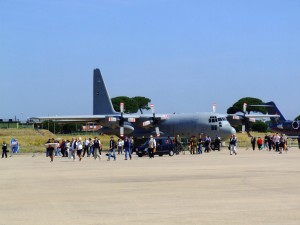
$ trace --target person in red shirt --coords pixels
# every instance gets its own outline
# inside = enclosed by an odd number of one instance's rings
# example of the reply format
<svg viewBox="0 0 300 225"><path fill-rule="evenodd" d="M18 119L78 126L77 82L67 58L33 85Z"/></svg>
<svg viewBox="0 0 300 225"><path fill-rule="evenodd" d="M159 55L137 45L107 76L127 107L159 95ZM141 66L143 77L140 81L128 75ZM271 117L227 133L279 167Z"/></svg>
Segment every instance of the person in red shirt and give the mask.
<svg viewBox="0 0 300 225"><path fill-rule="evenodd" d="M261 137L258 137L257 142L257 144L260 151L262 148L263 141Z"/></svg>

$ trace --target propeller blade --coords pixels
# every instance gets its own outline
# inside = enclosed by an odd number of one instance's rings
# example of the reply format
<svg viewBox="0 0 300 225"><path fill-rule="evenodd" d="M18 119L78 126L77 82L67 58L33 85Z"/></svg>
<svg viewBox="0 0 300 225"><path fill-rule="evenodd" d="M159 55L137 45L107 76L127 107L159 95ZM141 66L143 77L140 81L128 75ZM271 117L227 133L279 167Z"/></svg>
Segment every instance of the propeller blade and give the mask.
<svg viewBox="0 0 300 225"><path fill-rule="evenodd" d="M155 114L155 109L153 104L150 104L150 107L153 114Z"/></svg>
<svg viewBox="0 0 300 225"><path fill-rule="evenodd" d="M159 127L155 127L155 129L157 136L161 136L160 135Z"/></svg>
<svg viewBox="0 0 300 225"><path fill-rule="evenodd" d="M124 127L122 125L120 128L120 136L123 137L124 135Z"/></svg>
<svg viewBox="0 0 300 225"><path fill-rule="evenodd" d="M212 110L214 114L216 111L216 103L213 103Z"/></svg>
<svg viewBox="0 0 300 225"><path fill-rule="evenodd" d="M243 106L243 112L246 113L247 105L247 103L244 103Z"/></svg>
<svg viewBox="0 0 300 225"><path fill-rule="evenodd" d="M120 104L120 112L123 113L124 111L124 103L122 101Z"/></svg>
<svg viewBox="0 0 300 225"><path fill-rule="evenodd" d="M242 125L242 133L246 132L245 131L245 125Z"/></svg>

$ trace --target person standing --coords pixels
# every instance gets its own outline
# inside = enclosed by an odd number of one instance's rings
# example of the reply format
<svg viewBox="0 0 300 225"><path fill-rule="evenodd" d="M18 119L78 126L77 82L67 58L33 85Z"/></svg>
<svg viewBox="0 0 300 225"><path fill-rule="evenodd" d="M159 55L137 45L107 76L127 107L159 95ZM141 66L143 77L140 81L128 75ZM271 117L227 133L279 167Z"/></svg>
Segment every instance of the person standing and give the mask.
<svg viewBox="0 0 300 225"><path fill-rule="evenodd" d="M276 150L274 151L278 152L280 151L279 148L280 141L280 137L277 132L276 135L275 135L273 140L275 143L275 148Z"/></svg>
<svg viewBox="0 0 300 225"><path fill-rule="evenodd" d="M256 144L256 138L257 137L253 136L251 138L251 143L253 151L255 150Z"/></svg>
<svg viewBox="0 0 300 225"><path fill-rule="evenodd" d="M7 157L7 145L5 141L3 141L2 148L2 158L4 158L4 155L6 159Z"/></svg>
<svg viewBox="0 0 300 225"><path fill-rule="evenodd" d="M195 136L192 136L190 139L190 154L196 154L197 142Z"/></svg>
<svg viewBox="0 0 300 225"><path fill-rule="evenodd" d="M279 140L279 154L283 154L282 153L285 147L285 143L286 141L284 136L282 135L284 134L281 134Z"/></svg>
<svg viewBox="0 0 300 225"><path fill-rule="evenodd" d="M204 152L208 153L210 150L210 146L211 140L210 136L207 135L205 138L204 145L205 145L205 149Z"/></svg>
<svg viewBox="0 0 300 225"><path fill-rule="evenodd" d="M84 148L83 155L84 158L86 152L87 156L88 158L90 154L89 151L89 141L86 137L83 143Z"/></svg>
<svg viewBox="0 0 300 225"><path fill-rule="evenodd" d="M106 161L110 161L111 155L114 159L115 162L116 158L116 142L113 137L114 136L109 137L111 138L109 144L109 149L110 147L108 154L108 160Z"/></svg>
<svg viewBox="0 0 300 225"><path fill-rule="evenodd" d="M99 159L100 161L101 159L101 154L100 150L101 146L101 142L96 136L93 144L94 157L95 161L98 157Z"/></svg>
<svg viewBox="0 0 300 225"><path fill-rule="evenodd" d="M204 135L200 134L198 141L198 154L202 154L203 141L203 137L202 136Z"/></svg>
<svg viewBox="0 0 300 225"><path fill-rule="evenodd" d="M65 149L66 151L65 146L65 139L62 139L62 143L61 141L60 146L62 157L65 157Z"/></svg>
<svg viewBox="0 0 300 225"><path fill-rule="evenodd" d="M125 148L124 144L125 144L123 140L122 139L118 139L118 144L117 142L118 148L118 155L123 154L123 148Z"/></svg>
<svg viewBox="0 0 300 225"><path fill-rule="evenodd" d="M262 150L263 142L262 138L260 137L258 137L257 141L258 149L261 150Z"/></svg>
<svg viewBox="0 0 300 225"><path fill-rule="evenodd" d="M235 155L237 155L237 148L236 150L237 144L237 139L235 135L232 135L230 139L230 154L231 156L234 152Z"/></svg>
<svg viewBox="0 0 300 225"><path fill-rule="evenodd" d="M132 145L132 141L127 137L125 137L124 144L125 156L125 160L129 159L128 158L128 155L131 161L132 158L131 151Z"/></svg>
<svg viewBox="0 0 300 225"><path fill-rule="evenodd" d="M70 151L69 149L70 155L69 153L69 158L73 158L74 161L75 159L76 146L77 138L76 140L73 136L70 146Z"/></svg>
<svg viewBox="0 0 300 225"><path fill-rule="evenodd" d="M57 142L56 144L53 138L52 138L49 144L49 148L48 146L49 151L49 155L51 160L49 161L52 162L53 162L54 158L54 150L57 145Z"/></svg>
<svg viewBox="0 0 300 225"><path fill-rule="evenodd" d="M82 158L81 156L83 147L83 145L81 137L79 137L76 143L77 156L78 156L80 162Z"/></svg>
<svg viewBox="0 0 300 225"><path fill-rule="evenodd" d="M269 135L265 134L264 141L264 148L263 146L264 150L266 147L268 150L269 137L270 139Z"/></svg>
<svg viewBox="0 0 300 225"><path fill-rule="evenodd" d="M299 134L297 141L298 139L298 146L300 150L300 136Z"/></svg>
<svg viewBox="0 0 300 225"><path fill-rule="evenodd" d="M46 150L46 157L50 156L49 155L49 150L50 152L49 147L49 145L47 145ZM49 138L47 142L46 143L46 144L51 143L51 139Z"/></svg>
<svg viewBox="0 0 300 225"><path fill-rule="evenodd" d="M175 142L176 154L180 154L179 153L182 149L181 139L179 134L177 134L177 136L175 138ZM185 153L184 150L183 153Z"/></svg>
<svg viewBox="0 0 300 225"><path fill-rule="evenodd" d="M152 135L151 134L148 142L148 152L149 158L154 158L154 148L156 148L156 142Z"/></svg>
<svg viewBox="0 0 300 225"><path fill-rule="evenodd" d="M273 150L272 149L273 143L273 137L272 139L271 135L269 135L268 142L269 151Z"/></svg>
<svg viewBox="0 0 300 225"><path fill-rule="evenodd" d="M89 140L89 142L90 156L94 156L94 139L93 141L90 137Z"/></svg>
<svg viewBox="0 0 300 225"><path fill-rule="evenodd" d="M69 157L70 154L69 150L70 152L70 141L68 140L66 140L65 145L65 157Z"/></svg>
<svg viewBox="0 0 300 225"><path fill-rule="evenodd" d="M216 135L214 142L214 150L219 150L220 151L221 140L220 136Z"/></svg>

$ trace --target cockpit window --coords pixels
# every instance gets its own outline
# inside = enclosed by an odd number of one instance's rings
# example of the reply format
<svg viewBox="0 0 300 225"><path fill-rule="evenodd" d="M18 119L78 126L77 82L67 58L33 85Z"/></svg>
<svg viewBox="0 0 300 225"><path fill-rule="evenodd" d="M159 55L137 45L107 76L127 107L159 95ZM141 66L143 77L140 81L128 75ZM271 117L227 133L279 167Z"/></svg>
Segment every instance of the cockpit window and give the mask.
<svg viewBox="0 0 300 225"><path fill-rule="evenodd" d="M210 116L209 121L209 123L213 123L222 121L227 120L225 118L221 117L217 118L216 116Z"/></svg>

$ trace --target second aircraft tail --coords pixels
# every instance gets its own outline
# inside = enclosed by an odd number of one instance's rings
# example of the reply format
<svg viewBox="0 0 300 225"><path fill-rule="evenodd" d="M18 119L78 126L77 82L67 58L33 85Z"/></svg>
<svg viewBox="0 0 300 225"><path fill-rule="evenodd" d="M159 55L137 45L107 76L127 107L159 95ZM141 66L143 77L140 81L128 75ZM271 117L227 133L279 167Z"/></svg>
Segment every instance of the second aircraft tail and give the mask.
<svg viewBox="0 0 300 225"><path fill-rule="evenodd" d="M272 114L272 115L276 114L280 116L281 117L277 118L271 117L270 119L272 124L274 125L281 124L285 121L287 120L285 118L277 107L275 103L272 101L265 104L269 106L267 108L268 114Z"/></svg>

